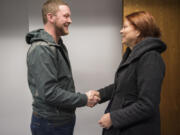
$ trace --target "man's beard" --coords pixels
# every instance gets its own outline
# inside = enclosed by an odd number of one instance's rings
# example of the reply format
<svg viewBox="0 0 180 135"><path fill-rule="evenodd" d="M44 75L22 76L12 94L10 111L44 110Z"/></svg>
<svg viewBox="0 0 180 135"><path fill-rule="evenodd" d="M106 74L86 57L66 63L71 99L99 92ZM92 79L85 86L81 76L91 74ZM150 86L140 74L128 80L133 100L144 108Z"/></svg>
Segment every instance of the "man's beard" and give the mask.
<svg viewBox="0 0 180 135"><path fill-rule="evenodd" d="M64 30L64 26L62 26L60 27L55 24L56 35L57 34L59 36L64 36L70 34Z"/></svg>

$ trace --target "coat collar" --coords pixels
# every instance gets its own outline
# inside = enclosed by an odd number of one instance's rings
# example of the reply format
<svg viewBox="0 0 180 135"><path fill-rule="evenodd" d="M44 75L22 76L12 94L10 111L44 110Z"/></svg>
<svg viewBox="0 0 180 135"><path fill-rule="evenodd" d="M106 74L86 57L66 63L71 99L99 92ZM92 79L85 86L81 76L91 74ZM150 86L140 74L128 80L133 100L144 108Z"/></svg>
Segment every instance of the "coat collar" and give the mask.
<svg viewBox="0 0 180 135"><path fill-rule="evenodd" d="M138 45L137 43L131 52L130 48L127 48L125 53L123 57L123 59L120 65L120 67L123 67L129 64L133 61L141 56L145 53L152 50L156 51L160 53L164 52L166 50L166 46L165 43L164 43L158 38L148 37L146 38L138 43Z"/></svg>

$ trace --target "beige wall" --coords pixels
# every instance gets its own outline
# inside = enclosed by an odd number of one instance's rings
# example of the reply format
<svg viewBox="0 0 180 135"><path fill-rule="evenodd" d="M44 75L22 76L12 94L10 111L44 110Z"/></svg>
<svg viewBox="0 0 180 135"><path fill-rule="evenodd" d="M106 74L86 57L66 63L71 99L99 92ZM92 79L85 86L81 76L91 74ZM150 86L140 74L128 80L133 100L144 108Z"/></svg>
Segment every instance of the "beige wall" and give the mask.
<svg viewBox="0 0 180 135"><path fill-rule="evenodd" d="M25 0L0 0L0 14L1 18L0 23L0 135L30 135L30 129L31 109L31 96L27 84L27 79L26 58L26 54L28 47L25 42L25 35L28 31L28 26L27 5Z"/></svg>
<svg viewBox="0 0 180 135"><path fill-rule="evenodd" d="M166 65L166 76L163 85L163 90L161 96L161 123L162 135L180 135L180 77L180 42L180 32L179 34L180 28L180 1L178 0L125 0L123 1L124 7L124 15L128 14L132 12L142 10L149 11L155 18L162 31L162 40L166 43L168 48L167 50L163 55Z"/></svg>

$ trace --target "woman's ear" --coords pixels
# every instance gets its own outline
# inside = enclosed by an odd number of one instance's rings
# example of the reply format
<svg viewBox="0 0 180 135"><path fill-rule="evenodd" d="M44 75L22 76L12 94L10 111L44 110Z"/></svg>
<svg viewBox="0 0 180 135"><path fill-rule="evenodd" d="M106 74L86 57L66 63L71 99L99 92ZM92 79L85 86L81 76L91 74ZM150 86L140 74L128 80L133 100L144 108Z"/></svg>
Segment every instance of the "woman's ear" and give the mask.
<svg viewBox="0 0 180 135"><path fill-rule="evenodd" d="M139 30L136 30L136 36L139 37L141 33L140 32Z"/></svg>

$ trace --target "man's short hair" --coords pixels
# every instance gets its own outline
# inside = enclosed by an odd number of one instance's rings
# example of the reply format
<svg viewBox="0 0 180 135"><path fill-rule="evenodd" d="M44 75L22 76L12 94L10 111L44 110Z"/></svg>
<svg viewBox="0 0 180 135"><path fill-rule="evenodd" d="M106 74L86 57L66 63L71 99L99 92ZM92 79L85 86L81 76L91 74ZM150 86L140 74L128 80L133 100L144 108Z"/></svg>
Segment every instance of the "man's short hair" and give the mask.
<svg viewBox="0 0 180 135"><path fill-rule="evenodd" d="M63 2L65 1L59 0L48 0L43 4L42 11L42 15L43 23L46 24L47 22L47 14L50 13L54 14L55 15L58 10L60 5L64 5L68 6L67 3Z"/></svg>

